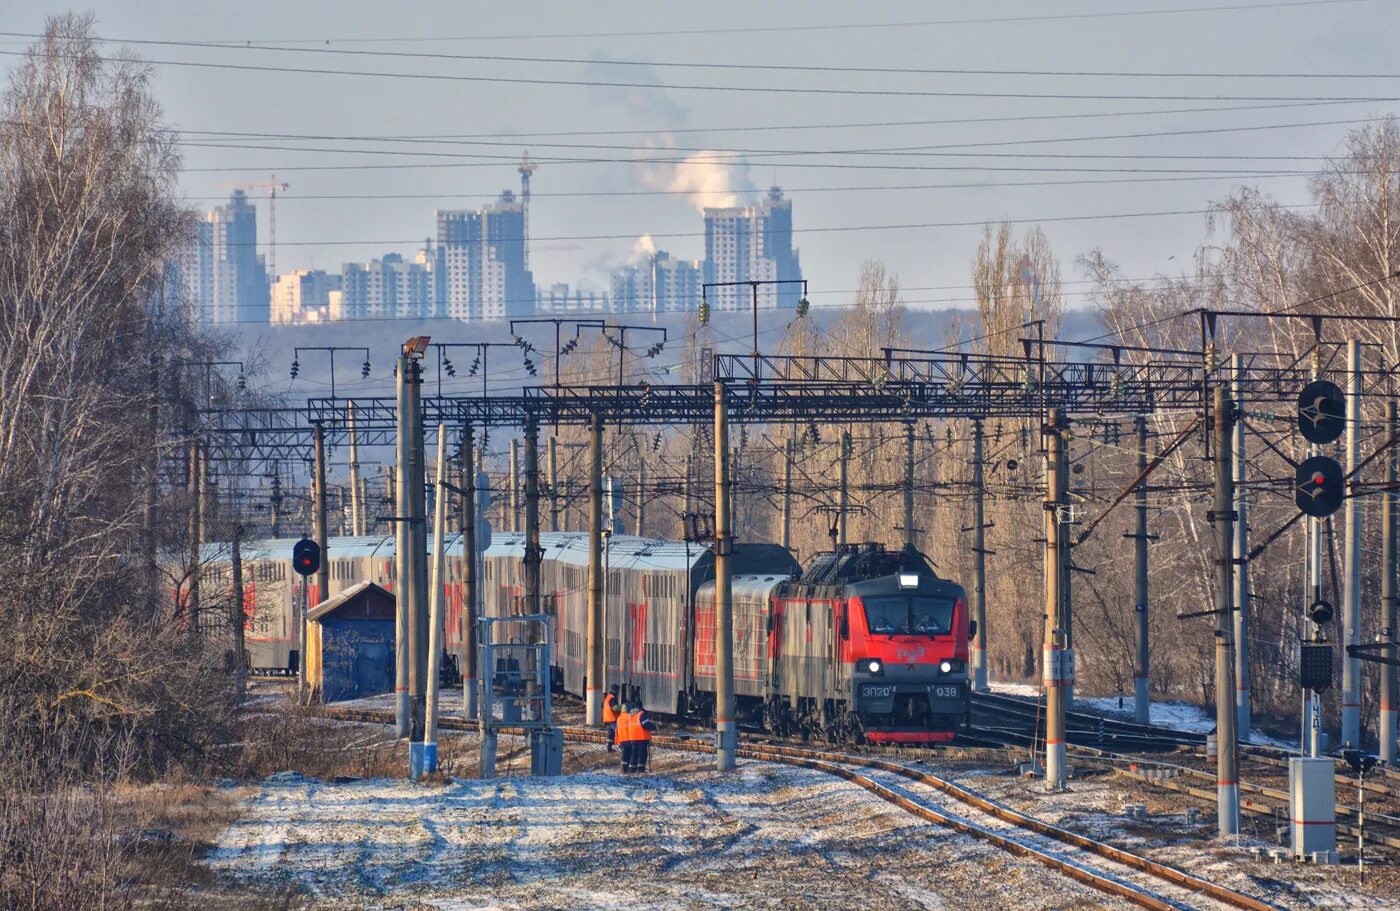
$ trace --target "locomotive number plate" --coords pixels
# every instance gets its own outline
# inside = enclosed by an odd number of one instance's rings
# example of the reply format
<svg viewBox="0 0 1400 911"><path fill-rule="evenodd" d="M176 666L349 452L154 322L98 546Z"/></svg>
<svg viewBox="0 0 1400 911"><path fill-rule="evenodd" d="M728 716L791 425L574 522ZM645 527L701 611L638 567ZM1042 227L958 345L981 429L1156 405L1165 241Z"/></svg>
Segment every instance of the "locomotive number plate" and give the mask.
<svg viewBox="0 0 1400 911"><path fill-rule="evenodd" d="M947 698L951 699L958 698L960 694L960 688L956 686L934 686L932 689L935 698Z"/></svg>
<svg viewBox="0 0 1400 911"><path fill-rule="evenodd" d="M893 695L894 689L892 685L863 685L861 692L862 696L868 698L887 698Z"/></svg>

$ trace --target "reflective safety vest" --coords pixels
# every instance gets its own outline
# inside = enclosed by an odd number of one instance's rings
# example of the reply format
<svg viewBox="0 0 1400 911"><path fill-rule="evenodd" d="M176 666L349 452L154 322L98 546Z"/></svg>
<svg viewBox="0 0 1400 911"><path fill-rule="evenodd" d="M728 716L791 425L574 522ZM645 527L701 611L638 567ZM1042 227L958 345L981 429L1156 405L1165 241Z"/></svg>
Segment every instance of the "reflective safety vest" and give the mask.
<svg viewBox="0 0 1400 911"><path fill-rule="evenodd" d="M644 709L632 714L629 726L632 733L632 740L639 741L649 741L653 738L651 729L653 724L648 713Z"/></svg>
<svg viewBox="0 0 1400 911"><path fill-rule="evenodd" d="M611 723L617 721L618 714L615 708L616 702L616 697L611 693L607 693L604 697L602 703L602 719L604 723Z"/></svg>
<svg viewBox="0 0 1400 911"><path fill-rule="evenodd" d="M634 739L632 731L632 714L624 711L617 714L616 725L615 744L620 745Z"/></svg>

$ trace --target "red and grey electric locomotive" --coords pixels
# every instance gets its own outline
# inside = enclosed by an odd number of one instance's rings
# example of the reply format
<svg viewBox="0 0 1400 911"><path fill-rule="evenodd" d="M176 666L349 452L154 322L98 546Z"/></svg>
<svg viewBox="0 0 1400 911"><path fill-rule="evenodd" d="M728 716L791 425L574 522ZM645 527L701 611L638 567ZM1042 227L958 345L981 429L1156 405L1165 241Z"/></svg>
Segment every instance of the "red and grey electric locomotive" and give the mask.
<svg viewBox="0 0 1400 911"><path fill-rule="evenodd" d="M732 565L732 619L736 708L742 726L840 741L925 743L950 741L969 713L968 644L973 632L963 588L938 576L919 553L862 543L815 556L804 572L788 551L775 545L736 544ZM620 685L655 713L704 722L713 720L715 697L715 588L713 552L697 545L616 535L610 541L604 587L604 686ZM542 533L541 601L553 618L555 685L581 698L585 691L588 550L586 533ZM296 667L295 611L290 569L291 541L246 543L247 651L252 669L275 673ZM523 595L524 534L498 532L481 554L481 610L490 617L516 614ZM367 578L393 590L393 539L332 539L329 550L333 591ZM445 542L448 559L444 582L446 650L454 656L460 648L464 601L461 539L454 535ZM227 589L226 554L211 551L202 586Z"/></svg>
<svg viewBox="0 0 1400 911"><path fill-rule="evenodd" d="M775 596L772 650L778 657L778 694L767 715L773 727L876 742L923 743L950 741L969 713L968 648L972 627L963 588L938 576L922 555L912 550L888 551L878 544L859 544L816 556L799 580L783 585Z"/></svg>

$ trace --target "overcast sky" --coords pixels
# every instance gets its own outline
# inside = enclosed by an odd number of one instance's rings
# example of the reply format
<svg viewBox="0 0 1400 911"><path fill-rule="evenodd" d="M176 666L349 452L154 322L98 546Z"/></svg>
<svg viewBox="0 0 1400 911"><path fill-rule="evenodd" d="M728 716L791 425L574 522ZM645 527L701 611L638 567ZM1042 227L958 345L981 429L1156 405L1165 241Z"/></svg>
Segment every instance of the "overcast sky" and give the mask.
<svg viewBox="0 0 1400 911"><path fill-rule="evenodd" d="M1194 77L1185 73L1399 74L1400 5L1391 0L1303 4L1180 0L1157 4L1086 0L858 4L808 2L590 3L176 2L88 2L103 36L151 41L275 43L280 50L148 44L130 46L149 60L373 72L353 75L158 65L154 88L172 123L187 137L185 190L205 209L237 182L276 179L291 184L278 203L277 269L326 268L395 251L410 254L434 229L434 208L478 206L519 181L515 165L524 149L540 162L534 181L532 266L539 286L561 281L604 289L607 269L633 255L643 234L678 257L703 257L699 206L754 198L742 190L779 183L792 197L802 262L816 305L846 302L863 259L879 259L900 275L912 306L958 306L968 298L969 266L984 221L1041 220L1072 280L1075 256L1099 246L1134 278L1178 270L1204 237L1204 216L1193 214L1107 219L1091 216L1200 210L1242 182L1259 184L1286 205L1306 202L1306 180L1296 176L1221 176L1221 172L1305 171L1339 147L1350 123L1396 111L1400 78ZM676 64L1086 71L1121 75L1017 75L848 72L672 67ZM43 1L3 4L0 31L33 32L63 6ZM1289 128L1068 142L1052 140L1276 125ZM407 57L400 53L569 59L575 62ZM638 84L619 86L494 82L501 79ZM1303 104L1294 98L1368 98L1360 102ZM1108 98L984 97L994 93ZM407 78L383 74L427 74L478 79ZM739 86L749 91L700 90L682 86ZM384 142L404 135L450 141ZM262 241L268 230L265 201L259 203ZM13 54L22 41L9 37L0 46ZM253 133L310 137L253 139ZM1155 8L1171 14L1122 15Z"/></svg>

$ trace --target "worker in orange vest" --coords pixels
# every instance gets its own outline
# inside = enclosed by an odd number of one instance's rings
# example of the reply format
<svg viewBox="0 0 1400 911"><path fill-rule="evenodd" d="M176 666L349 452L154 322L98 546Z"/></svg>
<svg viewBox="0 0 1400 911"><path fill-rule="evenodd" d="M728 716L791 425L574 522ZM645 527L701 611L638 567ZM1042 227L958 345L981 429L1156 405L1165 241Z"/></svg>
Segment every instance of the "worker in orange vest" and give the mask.
<svg viewBox="0 0 1400 911"><path fill-rule="evenodd" d="M616 737L616 724L618 716L618 688L615 684L604 697L602 704L602 719L606 726L608 735L607 744L607 750L610 752L614 750L614 744Z"/></svg>
<svg viewBox="0 0 1400 911"><path fill-rule="evenodd" d="M634 706L634 711L630 717L630 727L633 739L632 747L631 771L635 773L645 773L647 768L649 749L654 724L643 706L639 703Z"/></svg>
<svg viewBox="0 0 1400 911"><path fill-rule="evenodd" d="M629 706L623 702L619 708L615 725L615 732L614 739L620 750L621 770L625 773L630 771L631 758L633 750L633 740L632 717Z"/></svg>

